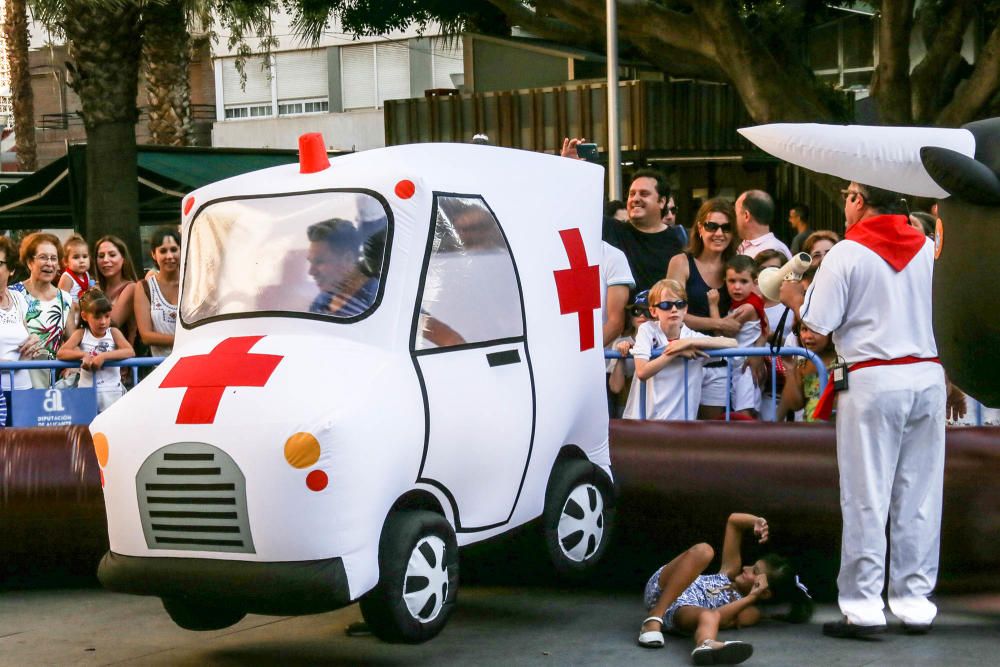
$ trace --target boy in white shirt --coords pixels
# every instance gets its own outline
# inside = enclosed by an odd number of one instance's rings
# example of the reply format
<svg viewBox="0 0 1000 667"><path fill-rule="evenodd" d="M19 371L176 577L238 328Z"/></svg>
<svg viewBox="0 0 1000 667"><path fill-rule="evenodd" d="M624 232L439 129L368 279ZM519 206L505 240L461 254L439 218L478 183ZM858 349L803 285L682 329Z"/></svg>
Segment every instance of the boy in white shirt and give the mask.
<svg viewBox="0 0 1000 667"><path fill-rule="evenodd" d="M687 310L686 291L683 285L674 280L666 279L657 282L649 290L650 311L653 319L640 326L632 352L635 361L636 377L640 380L649 380L646 384L646 417L656 419L695 419L699 405L704 361L708 357L702 350L736 347L737 341L731 338L706 336L685 326L683 320ZM663 354L651 359L652 351L663 348ZM687 365L687 394L685 411L685 365ZM625 414L625 418L637 418L638 415Z"/></svg>

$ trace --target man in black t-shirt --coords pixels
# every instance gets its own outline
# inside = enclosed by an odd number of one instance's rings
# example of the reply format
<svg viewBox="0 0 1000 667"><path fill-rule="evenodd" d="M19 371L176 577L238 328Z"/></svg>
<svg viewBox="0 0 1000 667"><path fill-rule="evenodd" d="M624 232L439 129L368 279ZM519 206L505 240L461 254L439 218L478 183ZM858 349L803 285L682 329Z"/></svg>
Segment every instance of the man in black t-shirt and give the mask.
<svg viewBox="0 0 1000 667"><path fill-rule="evenodd" d="M629 220L623 223L611 218L604 218L603 239L621 250L625 254L636 283L635 291L647 290L657 281L665 277L670 258L682 251L682 245L675 230L665 224L662 219L664 209L671 197L670 189L663 175L653 170L640 170L635 174L629 190L626 206Z"/></svg>

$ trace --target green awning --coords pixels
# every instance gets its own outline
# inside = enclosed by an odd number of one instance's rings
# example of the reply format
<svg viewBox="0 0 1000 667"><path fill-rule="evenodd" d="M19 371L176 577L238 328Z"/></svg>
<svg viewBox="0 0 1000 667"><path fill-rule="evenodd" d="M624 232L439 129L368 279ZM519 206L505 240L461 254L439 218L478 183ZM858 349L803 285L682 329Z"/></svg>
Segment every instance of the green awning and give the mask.
<svg viewBox="0 0 1000 667"><path fill-rule="evenodd" d="M189 192L209 183L252 171L296 162L299 156L295 150L263 150L228 148L181 148L154 146L139 146L137 152L140 226L179 222L180 198ZM85 219L86 185L85 144L69 146L69 153L0 192L0 229L83 228Z"/></svg>

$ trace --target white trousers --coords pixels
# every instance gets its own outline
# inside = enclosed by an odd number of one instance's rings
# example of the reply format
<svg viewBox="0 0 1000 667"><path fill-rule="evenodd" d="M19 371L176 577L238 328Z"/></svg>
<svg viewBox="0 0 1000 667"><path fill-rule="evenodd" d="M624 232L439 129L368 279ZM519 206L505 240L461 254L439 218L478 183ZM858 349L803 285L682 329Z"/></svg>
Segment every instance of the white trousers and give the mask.
<svg viewBox="0 0 1000 667"><path fill-rule="evenodd" d="M938 363L921 363L908 365L871 367L850 373L848 390L839 394L836 421L837 446L843 528L841 562L838 583L840 609L852 624L877 625L886 623L882 595L885 576L886 526L888 521L890 545L889 582L889 608L904 623L917 624L930 623L936 615L936 606L927 599L935 587L938 569L944 462L945 408L944 372Z"/></svg>

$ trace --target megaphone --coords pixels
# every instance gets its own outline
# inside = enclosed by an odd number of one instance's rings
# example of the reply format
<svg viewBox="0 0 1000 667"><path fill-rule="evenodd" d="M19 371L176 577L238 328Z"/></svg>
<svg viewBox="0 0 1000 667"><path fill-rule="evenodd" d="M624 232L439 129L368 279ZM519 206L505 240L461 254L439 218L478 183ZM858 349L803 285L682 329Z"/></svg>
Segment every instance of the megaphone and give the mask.
<svg viewBox="0 0 1000 667"><path fill-rule="evenodd" d="M802 274L810 267L811 259L809 254L802 252L796 255L781 267L768 267L761 271L758 278L758 285L761 293L768 299L772 301L779 301L780 287L782 282L787 279L794 280L800 279Z"/></svg>

